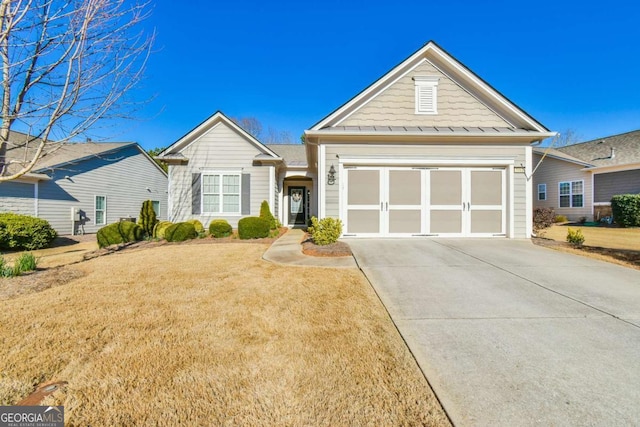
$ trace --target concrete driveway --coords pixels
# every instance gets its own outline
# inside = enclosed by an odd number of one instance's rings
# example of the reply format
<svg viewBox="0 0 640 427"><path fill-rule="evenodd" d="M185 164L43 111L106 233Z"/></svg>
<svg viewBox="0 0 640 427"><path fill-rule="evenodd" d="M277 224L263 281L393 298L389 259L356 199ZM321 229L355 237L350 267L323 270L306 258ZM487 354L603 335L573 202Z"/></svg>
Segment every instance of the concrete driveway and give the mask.
<svg viewBox="0 0 640 427"><path fill-rule="evenodd" d="M527 240L479 239L349 239L349 243L359 265L372 283L453 422L458 426L513 426L534 425L557 426L586 426L637 425L640 419L640 271L535 246Z"/></svg>

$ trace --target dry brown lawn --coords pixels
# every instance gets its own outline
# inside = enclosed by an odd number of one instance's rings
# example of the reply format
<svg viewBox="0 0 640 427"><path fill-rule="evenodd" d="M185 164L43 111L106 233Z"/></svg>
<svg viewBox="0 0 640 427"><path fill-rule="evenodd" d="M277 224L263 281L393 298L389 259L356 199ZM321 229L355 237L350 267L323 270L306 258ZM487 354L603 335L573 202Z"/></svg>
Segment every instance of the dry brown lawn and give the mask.
<svg viewBox="0 0 640 427"><path fill-rule="evenodd" d="M68 381L68 386L46 398L42 404L64 404L67 425L253 425L331 426L352 425L392 426L405 425L449 425L446 417L380 302L359 271L280 267L261 260L264 244L198 244L132 249L62 268L78 270L77 277L66 284L0 302L0 404L13 404L26 396L44 381Z"/></svg>
<svg viewBox="0 0 640 427"><path fill-rule="evenodd" d="M640 251L640 228L624 228L602 227L593 227L557 225L556 225L542 231L541 236L558 241L566 241L567 231L568 228L577 229L581 229L585 239L585 245L616 249L623 249Z"/></svg>

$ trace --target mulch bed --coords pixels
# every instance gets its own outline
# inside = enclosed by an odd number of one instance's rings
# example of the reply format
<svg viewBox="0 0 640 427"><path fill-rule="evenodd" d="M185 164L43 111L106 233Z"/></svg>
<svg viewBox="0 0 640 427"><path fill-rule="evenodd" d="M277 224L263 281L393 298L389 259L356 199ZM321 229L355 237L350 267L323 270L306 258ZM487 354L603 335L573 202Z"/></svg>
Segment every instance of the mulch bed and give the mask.
<svg viewBox="0 0 640 427"><path fill-rule="evenodd" d="M610 258L616 260L625 265L635 268L640 269L640 251L621 249L615 249L584 245L580 247L573 246L566 242L556 241L555 240L541 237L535 237L531 239L534 244L546 247L561 249L570 249L585 252L585 255L592 254L598 255L606 258Z"/></svg>
<svg viewBox="0 0 640 427"><path fill-rule="evenodd" d="M335 257L352 256L351 250L348 244L340 241L332 244L321 246L314 243L307 232L302 242L302 251L305 255L321 257Z"/></svg>

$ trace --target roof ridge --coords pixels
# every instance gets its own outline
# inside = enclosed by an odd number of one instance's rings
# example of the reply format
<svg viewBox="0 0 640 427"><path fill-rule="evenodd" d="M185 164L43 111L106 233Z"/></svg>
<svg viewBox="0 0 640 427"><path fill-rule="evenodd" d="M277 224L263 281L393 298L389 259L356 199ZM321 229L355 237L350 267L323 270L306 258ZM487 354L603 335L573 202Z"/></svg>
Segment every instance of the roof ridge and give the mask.
<svg viewBox="0 0 640 427"><path fill-rule="evenodd" d="M640 129L624 132L617 134L605 136L600 137L589 140L576 143L557 148L559 150L566 148L584 144L601 141L610 138L614 138L622 136L633 133L640 132Z"/></svg>

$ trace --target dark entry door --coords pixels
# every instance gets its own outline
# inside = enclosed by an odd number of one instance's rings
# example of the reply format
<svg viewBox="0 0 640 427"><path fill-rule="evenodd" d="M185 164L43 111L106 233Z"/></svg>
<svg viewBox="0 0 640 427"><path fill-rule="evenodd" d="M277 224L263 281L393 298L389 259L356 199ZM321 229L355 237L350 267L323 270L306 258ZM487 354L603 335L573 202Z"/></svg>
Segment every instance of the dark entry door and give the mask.
<svg viewBox="0 0 640 427"><path fill-rule="evenodd" d="M289 216L288 221L290 225L305 225L306 221L306 214L305 210L306 206L306 187L289 187Z"/></svg>

